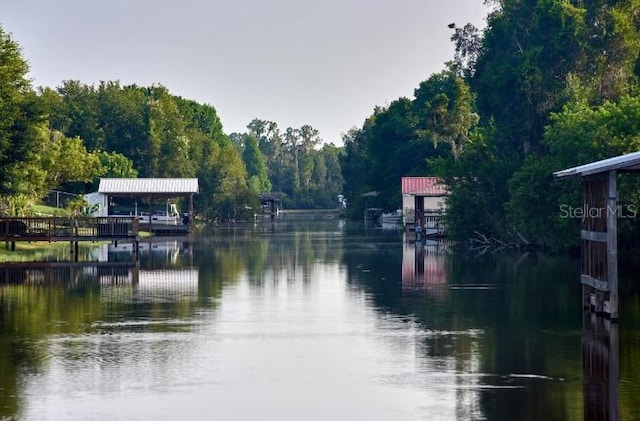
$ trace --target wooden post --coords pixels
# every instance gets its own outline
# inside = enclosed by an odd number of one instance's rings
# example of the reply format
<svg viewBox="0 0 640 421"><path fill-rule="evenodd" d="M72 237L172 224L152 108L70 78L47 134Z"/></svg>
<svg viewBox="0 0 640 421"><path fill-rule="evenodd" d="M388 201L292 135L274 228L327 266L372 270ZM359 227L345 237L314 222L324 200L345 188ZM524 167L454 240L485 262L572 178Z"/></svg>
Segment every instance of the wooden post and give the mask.
<svg viewBox="0 0 640 421"><path fill-rule="evenodd" d="M617 172L611 169L608 174L607 218L607 273L609 288L609 300L605 304L603 310L614 320L618 318L618 267L617 262L618 258L617 253L617 216L618 212L617 189Z"/></svg>
<svg viewBox="0 0 640 421"><path fill-rule="evenodd" d="M617 174L615 170L582 178L583 194L583 215L581 236L582 248L582 269L581 281L583 285L583 306L597 313L604 313L612 319L617 319L618 315L617 246Z"/></svg>
<svg viewBox="0 0 640 421"><path fill-rule="evenodd" d="M584 420L619 420L619 353L618 324L592 314L584 313L583 318L582 348L583 358L583 390Z"/></svg>
<svg viewBox="0 0 640 421"><path fill-rule="evenodd" d="M139 266L138 261L136 261L136 265L132 268L132 285L134 285L134 286L139 284Z"/></svg>
<svg viewBox="0 0 640 421"><path fill-rule="evenodd" d="M148 232L152 233L153 235L152 225L153 205L153 196L150 196L149 199L149 203L150 203L149 207L148 224Z"/></svg>

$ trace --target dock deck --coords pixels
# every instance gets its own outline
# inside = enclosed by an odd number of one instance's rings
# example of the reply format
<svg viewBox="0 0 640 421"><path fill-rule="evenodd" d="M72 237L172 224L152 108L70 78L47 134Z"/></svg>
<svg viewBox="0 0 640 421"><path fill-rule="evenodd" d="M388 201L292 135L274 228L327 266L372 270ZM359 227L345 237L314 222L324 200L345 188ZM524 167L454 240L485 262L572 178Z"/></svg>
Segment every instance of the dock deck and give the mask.
<svg viewBox="0 0 640 421"><path fill-rule="evenodd" d="M65 241L75 242L84 241L125 240L138 241L139 222L134 218L84 217L78 218L56 217L2 217L0 221L0 240L15 246L15 242L27 242L46 241L50 242Z"/></svg>

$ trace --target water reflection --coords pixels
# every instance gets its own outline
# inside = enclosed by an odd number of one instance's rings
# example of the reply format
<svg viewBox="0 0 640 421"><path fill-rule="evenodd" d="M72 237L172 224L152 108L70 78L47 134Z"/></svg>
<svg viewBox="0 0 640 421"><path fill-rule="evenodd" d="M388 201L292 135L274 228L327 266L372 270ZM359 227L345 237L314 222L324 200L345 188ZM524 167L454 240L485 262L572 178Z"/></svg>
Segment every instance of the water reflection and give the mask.
<svg viewBox="0 0 640 421"><path fill-rule="evenodd" d="M610 328L582 320L579 305L578 262L537 255L496 255L480 257L460 254L438 243L418 245L404 242L400 232L354 228L327 220L287 222L283 220L264 228L215 230L192 239L174 239L142 247L138 264L127 247L99 247L88 262L73 264L63 269L23 268L18 282L4 275L0 290L0 418L17 419L210 419L213 414L220 419L417 419L566 420L585 419L605 406L589 401L612 395L611 359L616 341ZM640 382L636 374L638 328L631 325L620 337L621 414L636 414L640 406L635 398Z"/></svg>
<svg viewBox="0 0 640 421"><path fill-rule="evenodd" d="M401 283L394 290L391 272L393 253L386 253L386 265L379 262L379 257L347 256L348 266L354 269L349 278L372 291L377 307L409 318L426 330L440 334L422 337L416 352L424 356L426 363L443 373L451 373L450 387L455 390L457 412L462 418L513 419L539 419L540 413L532 408L548 408L545 417L549 419L582 419L581 383L576 382L581 376L579 310L575 307L578 288L576 262L536 255L519 256L499 255L478 257L403 244L403 255L396 257L402 261ZM553 290L552 299L544 291Z"/></svg>
<svg viewBox="0 0 640 421"><path fill-rule="evenodd" d="M583 350L584 394L585 420L619 420L619 349L618 324L610 321L593 313L585 312L583 316L583 336L582 340Z"/></svg>
<svg viewBox="0 0 640 421"><path fill-rule="evenodd" d="M405 238L403 245L402 268L402 287L404 291L419 290L428 290L431 295L443 298L445 293L447 281L447 276L445 263L448 250L448 245L441 241L435 241L427 240L424 244L420 243L410 242Z"/></svg>

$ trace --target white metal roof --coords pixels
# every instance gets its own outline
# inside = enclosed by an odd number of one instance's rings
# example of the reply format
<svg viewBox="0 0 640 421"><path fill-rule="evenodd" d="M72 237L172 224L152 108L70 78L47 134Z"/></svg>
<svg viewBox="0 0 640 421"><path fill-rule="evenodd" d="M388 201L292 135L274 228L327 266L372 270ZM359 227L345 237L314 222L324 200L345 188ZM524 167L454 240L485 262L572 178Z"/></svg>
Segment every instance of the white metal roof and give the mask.
<svg viewBox="0 0 640 421"><path fill-rule="evenodd" d="M106 194L152 194L156 195L187 194L191 194L198 193L198 178L101 178L98 190L98 192Z"/></svg>
<svg viewBox="0 0 640 421"><path fill-rule="evenodd" d="M579 176L585 176L612 170L625 170L640 169L640 151L639 151L610 158L574 167L552 173L558 178L564 177Z"/></svg>

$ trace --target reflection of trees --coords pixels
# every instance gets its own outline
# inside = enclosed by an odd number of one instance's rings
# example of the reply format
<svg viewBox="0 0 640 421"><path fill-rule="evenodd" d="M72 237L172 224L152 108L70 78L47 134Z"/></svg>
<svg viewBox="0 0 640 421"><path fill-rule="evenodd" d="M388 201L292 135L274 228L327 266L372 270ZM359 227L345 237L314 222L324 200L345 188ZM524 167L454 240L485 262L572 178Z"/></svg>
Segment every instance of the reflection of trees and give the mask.
<svg viewBox="0 0 640 421"><path fill-rule="evenodd" d="M388 308L392 313L415 318L427 331L454 332L449 335L427 335L418 346L420 354L427 359L444 362L443 370L454 370L460 373L483 373L488 376L480 380L481 384L499 387L516 386L507 392L488 389L479 394L481 412L488 419L536 419L543 407L546 419L579 419L582 415L582 387L574 381L559 382L558 378L576 380L582 376L579 328L580 324L578 263L571 260L530 255L519 260L519 256L500 255L477 258L465 255L451 254L445 256L445 286L423 285L419 288L401 288L402 275L401 255L402 245L390 250L374 246L362 245L345 255L349 282L370 290L378 308ZM458 402L468 401L468 386L460 385ZM521 373L552 377L551 379L518 377ZM457 382L468 382L471 377L460 376ZM457 359L454 367L447 365L451 357ZM472 409L460 407L461 416ZM477 335L454 333L479 331Z"/></svg>
<svg viewBox="0 0 640 421"><path fill-rule="evenodd" d="M640 371L637 366L640 361L640 288L638 288L638 273L640 273L640 261L636 260L631 264L623 265L621 269L622 274L619 285L620 289L619 345L620 383L619 397L620 405L620 420L631 420L640 419L640 404L638 398L638 385L640 385Z"/></svg>
<svg viewBox="0 0 640 421"><path fill-rule="evenodd" d="M47 345L41 339L52 334L77 334L84 331L87 325L104 314L94 289L86 288L80 293L71 290L64 285L60 284L44 288L40 286L24 285L1 285L0 290L0 367L2 375L0 377L0 417L8 417L19 416L20 406L20 377L26 373L38 373L47 361Z"/></svg>
<svg viewBox="0 0 640 421"><path fill-rule="evenodd" d="M195 265L200 267L201 276L219 282L235 282L246 273L251 283L263 283L267 278L279 281L284 281L300 276L305 280L309 280L311 271L317 262L337 262L342 256L342 244L335 230L337 222L331 220L328 231L319 231L317 222L306 227L303 223L294 229L288 223L271 225L272 230L265 234L259 230L236 230L219 232L198 242L194 254Z"/></svg>
<svg viewBox="0 0 640 421"><path fill-rule="evenodd" d="M194 244L182 244L177 253L169 253L154 246L141 253L138 269L133 268L131 251L108 252L108 257L118 261L117 266L109 267L103 265L87 266L81 262L72 267L61 266L20 269L11 276L14 283L0 286L0 417L20 418L20 377L27 372L39 372L46 367L50 350L47 338L53 335L71 335L152 331L156 332L176 328L169 325L141 323L150 320L189 320L200 310L215 305L211 298L220 297L225 286L246 274L252 282L260 283L272 278L284 282L300 275L307 280L316 262L339 261L342 251L334 226L338 221L333 221L326 233L310 227L297 231L288 226L278 228L266 235L249 230L223 233L196 239ZM88 350L76 349L73 341L64 345L64 352L81 359ZM180 290L183 280L171 278L184 273L197 276L197 290L191 281ZM144 278L156 274L167 281L164 289L161 281L146 285ZM116 349L105 349L104 353L115 359L127 357ZM96 259L89 249L88 260ZM108 342L100 343L100 347L109 347ZM104 352L100 348L90 352Z"/></svg>
<svg viewBox="0 0 640 421"><path fill-rule="evenodd" d="M166 274L182 273L186 270L172 271L172 264L183 265L183 256L170 264L156 257L151 261L147 259L140 263L141 269L134 268L133 261L126 265L121 262L112 264L79 262L47 262L4 265L0 270L0 418L20 418L21 404L21 393L20 386L23 376L28 373L38 373L45 368L49 360L50 344L46 339L55 335L75 336L90 333L112 333L113 323L125 320L174 319L191 319L196 310L204 306L211 306L210 300L198 298L194 285L190 284L187 298L182 290L175 291L176 282L172 282L164 291L159 290L163 285L153 285L153 296L162 300L140 300L140 294L149 293L136 282L150 273L144 265L151 265ZM137 326L135 331L171 329L162 325L149 325L141 327ZM189 274L195 273L197 283L197 271L191 270ZM69 347L68 352L73 353L73 349ZM74 347L72 343L64 346Z"/></svg>

